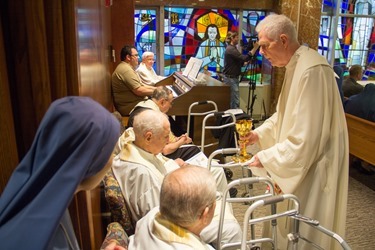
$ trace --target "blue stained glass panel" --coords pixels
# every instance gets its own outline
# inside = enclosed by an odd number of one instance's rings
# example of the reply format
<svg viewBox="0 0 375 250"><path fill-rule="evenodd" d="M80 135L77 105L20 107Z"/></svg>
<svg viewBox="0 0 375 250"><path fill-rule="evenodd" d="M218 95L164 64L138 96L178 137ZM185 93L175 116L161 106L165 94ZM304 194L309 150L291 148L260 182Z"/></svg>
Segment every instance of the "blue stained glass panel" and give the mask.
<svg viewBox="0 0 375 250"><path fill-rule="evenodd" d="M340 15L337 20L338 21L337 30L337 41L331 41L333 38L329 27L326 27L325 23L334 21L335 8L337 0L325 0L323 3L322 10L329 14L326 16L322 16L319 43L319 52L323 55L327 55L331 43L335 42L335 52L333 55L334 65L339 65L343 67L346 72L352 65L359 64L365 69L363 78L367 80L371 70L367 70L367 68L371 68L374 63L375 51L375 42L374 13L375 0L342 0L339 11ZM344 16L347 14L361 15L362 16ZM362 15L368 15L367 17ZM328 42L326 41L328 37Z"/></svg>

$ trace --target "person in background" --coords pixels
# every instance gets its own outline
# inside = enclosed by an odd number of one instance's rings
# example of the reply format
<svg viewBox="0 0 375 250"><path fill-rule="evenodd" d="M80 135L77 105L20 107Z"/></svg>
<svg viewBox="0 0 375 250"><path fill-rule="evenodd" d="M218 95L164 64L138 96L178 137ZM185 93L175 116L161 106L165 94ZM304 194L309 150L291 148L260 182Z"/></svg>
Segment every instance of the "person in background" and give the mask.
<svg viewBox="0 0 375 250"><path fill-rule="evenodd" d="M154 69L153 70L153 65L155 61L154 57L154 53L150 51L147 51L142 54L142 61L136 71L140 78L142 83L147 85L154 86L156 83L165 78L165 77L157 75Z"/></svg>
<svg viewBox="0 0 375 250"><path fill-rule="evenodd" d="M292 21L286 16L273 14L266 17L255 27L259 37L260 53L275 67L286 67L284 82L278 101L275 113L261 125L244 138L251 144L256 143L261 150L254 155L253 162L248 165L252 168L264 168L282 193L290 193L296 195L300 202L300 213L311 218L318 220L322 226L331 230L344 237L345 233L348 186L348 163L349 157L348 136L345 116L334 73L327 61L316 51L305 46L301 46L297 39L296 29ZM300 224L300 234L325 249L341 249L340 245L331 238L306 225ZM278 246L282 249L287 249L288 240L287 235L292 229L292 224L288 219L278 222ZM285 211L287 203L278 203L277 211ZM301 242L301 249L309 249L305 242Z"/></svg>
<svg viewBox="0 0 375 250"><path fill-rule="evenodd" d="M97 186L112 164L112 153L119 136L120 128L119 122L106 110L98 103L87 97L64 97L53 102L50 106L42 120L30 149L14 171L3 192L0 199L0 240L2 249L81 249L78 245L68 211L68 207L75 193L84 190L89 190Z"/></svg>
<svg viewBox="0 0 375 250"><path fill-rule="evenodd" d="M363 91L364 87L356 81L363 79L362 78L362 76L363 70L361 65L352 65L349 70L349 77L343 81L343 85L342 86L344 97L348 98L350 96L358 94Z"/></svg>
<svg viewBox="0 0 375 250"><path fill-rule="evenodd" d="M229 31L226 38L227 45L224 56L223 82L230 85L231 96L230 105L230 109L237 109L240 107L239 90L239 84L241 72L241 69L245 62L248 62L255 54L259 46L257 42L254 42L253 48L248 54L244 55L238 50L236 46L238 45L239 39L238 33L235 31Z"/></svg>
<svg viewBox="0 0 375 250"><path fill-rule="evenodd" d="M137 51L134 46L124 46L121 51L120 58L121 56L121 62L116 68L112 75L112 93L115 109L123 116L127 116L130 112L133 107L139 102L145 99L153 93L155 87L146 85L142 83L138 75L135 70L138 66L138 62L139 56Z"/></svg>
<svg viewBox="0 0 375 250"><path fill-rule="evenodd" d="M344 103L344 108L345 112L369 121L375 122L375 83L368 83L364 88L364 90L360 93L352 96L347 99Z"/></svg>
<svg viewBox="0 0 375 250"><path fill-rule="evenodd" d="M163 156L161 152L169 140L170 126L166 115L158 111L146 109L134 117L133 128L128 128L125 132L127 135L123 138L121 150L114 159L112 167L114 175L118 182L130 211L133 221L137 222L154 208L160 205L159 196L164 176L170 172L188 164L180 159L172 160ZM241 228L234 216L230 206L226 203L227 208L226 210L223 231L223 242L237 242L241 241ZM220 205L215 211L214 219L200 234L201 238L207 243L215 243L217 236L219 219Z"/></svg>
<svg viewBox="0 0 375 250"><path fill-rule="evenodd" d="M144 217L138 221L135 234L129 238L129 250L134 249L214 249L200 238L201 231L210 224L213 218L216 205L216 186L215 181L208 170L197 166L189 165L178 169L166 175L161 186L160 197L160 207L155 207Z"/></svg>

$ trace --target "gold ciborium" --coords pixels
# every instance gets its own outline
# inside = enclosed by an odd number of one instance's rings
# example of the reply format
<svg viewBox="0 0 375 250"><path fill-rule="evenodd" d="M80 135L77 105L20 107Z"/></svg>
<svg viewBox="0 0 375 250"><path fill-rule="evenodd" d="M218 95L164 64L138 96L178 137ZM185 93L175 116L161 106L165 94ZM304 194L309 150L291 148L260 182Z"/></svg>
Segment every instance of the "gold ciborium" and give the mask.
<svg viewBox="0 0 375 250"><path fill-rule="evenodd" d="M246 150L246 145L248 141L245 139L239 139L238 142L240 149L240 153L232 158L236 162L245 162L250 159L251 159L252 156L247 153ZM236 130L240 137L240 138L245 136L250 133L250 132L252 129L252 121L251 119L249 120L240 120L236 122Z"/></svg>

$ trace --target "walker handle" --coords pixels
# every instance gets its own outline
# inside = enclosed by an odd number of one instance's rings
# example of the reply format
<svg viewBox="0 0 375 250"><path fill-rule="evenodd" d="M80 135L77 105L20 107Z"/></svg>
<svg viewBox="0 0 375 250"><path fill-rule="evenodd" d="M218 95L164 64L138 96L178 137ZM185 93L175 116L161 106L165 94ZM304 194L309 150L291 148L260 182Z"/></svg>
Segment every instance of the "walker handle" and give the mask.
<svg viewBox="0 0 375 250"><path fill-rule="evenodd" d="M271 196L264 199L263 198L264 205L272 204L284 201L285 197L283 195L279 195L277 196Z"/></svg>
<svg viewBox="0 0 375 250"><path fill-rule="evenodd" d="M208 103L207 99L206 101L199 101L197 105L208 104Z"/></svg>

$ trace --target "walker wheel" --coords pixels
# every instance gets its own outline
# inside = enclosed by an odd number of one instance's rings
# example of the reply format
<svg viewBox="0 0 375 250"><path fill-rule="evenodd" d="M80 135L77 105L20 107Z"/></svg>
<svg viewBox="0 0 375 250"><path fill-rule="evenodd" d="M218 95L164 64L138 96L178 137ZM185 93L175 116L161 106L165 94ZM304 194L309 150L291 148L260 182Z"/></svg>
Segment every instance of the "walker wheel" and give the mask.
<svg viewBox="0 0 375 250"><path fill-rule="evenodd" d="M227 179L232 179L233 175L233 171L229 169L225 168L224 167L224 171Z"/></svg>

